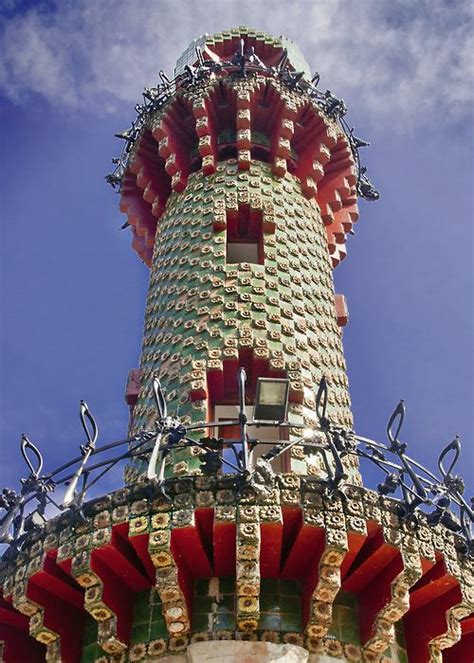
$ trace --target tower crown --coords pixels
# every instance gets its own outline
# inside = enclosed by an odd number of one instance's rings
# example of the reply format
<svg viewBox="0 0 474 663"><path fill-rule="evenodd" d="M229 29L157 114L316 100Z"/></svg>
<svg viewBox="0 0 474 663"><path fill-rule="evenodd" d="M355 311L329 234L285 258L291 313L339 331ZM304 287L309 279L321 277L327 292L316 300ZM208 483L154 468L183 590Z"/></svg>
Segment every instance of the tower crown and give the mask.
<svg viewBox="0 0 474 663"><path fill-rule="evenodd" d="M310 79L309 69L295 45L283 37L278 39L240 27L211 37L204 36L193 42L178 60L175 78L171 80L161 73L161 82L157 87L145 89L143 106L137 106L138 117L128 130L117 135L126 141L116 170L107 177L113 185L120 185L121 197L120 210L126 214L133 234L133 246L145 263L150 267L157 224L166 207L170 193L184 191L190 174L201 170L206 176L216 172L217 163L231 157L237 160L239 170L248 170L253 159L270 164L272 175L282 178L287 172L299 179L304 197L316 200L322 214L332 263L335 267L346 255L345 240L358 216L357 194L373 200L378 196L360 165L358 149L368 143L355 137L343 118L347 110L344 103L329 91L322 92L317 89L318 75Z"/></svg>
<svg viewBox="0 0 474 663"><path fill-rule="evenodd" d="M302 72L307 80L311 79L310 69L303 55L295 43L284 36L276 37L247 27L243 26L211 35L206 34L192 41L186 49L178 59L174 72L175 76L182 74L187 66L198 66L200 57L197 51L201 52L204 61L218 62L230 61L234 58L236 53L242 52L242 40L244 45L243 54L247 53L249 57L254 55L254 64L260 63L269 68L273 67L278 68L283 61L292 71Z"/></svg>

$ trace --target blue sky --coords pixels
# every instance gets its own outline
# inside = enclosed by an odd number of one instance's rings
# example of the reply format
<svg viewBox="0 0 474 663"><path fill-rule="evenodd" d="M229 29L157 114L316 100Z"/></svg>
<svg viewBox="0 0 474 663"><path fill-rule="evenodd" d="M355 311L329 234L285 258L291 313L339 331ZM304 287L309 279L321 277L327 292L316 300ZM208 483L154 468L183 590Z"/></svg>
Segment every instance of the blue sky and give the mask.
<svg viewBox="0 0 474 663"><path fill-rule="evenodd" d="M361 435L383 439L386 421L401 396L407 401L407 419L403 436L413 455L433 467L440 448L458 433L464 441L463 473L467 478L473 467L473 190L472 114L473 32L470 2L297 1L190 2L86 0L53 2L4 0L0 4L0 76L2 152L1 215L1 448L0 485L16 486L18 474L26 472L19 456L19 435L24 431L43 450L48 470L76 451L83 439L78 416L79 400L85 398L98 420L102 444L123 437L128 417L123 395L128 369L138 366L148 272L130 248L130 234L119 230L124 220L118 210L118 198L103 180L120 145L112 134L128 126L142 88L155 82L160 68L170 73L180 52L199 34L245 24L295 39L313 69L321 73L321 86L344 98L349 108L348 122L373 143L362 155L381 194L379 203L360 202L361 216L345 262L336 270L336 290L346 295L351 316L344 338L356 428Z"/></svg>

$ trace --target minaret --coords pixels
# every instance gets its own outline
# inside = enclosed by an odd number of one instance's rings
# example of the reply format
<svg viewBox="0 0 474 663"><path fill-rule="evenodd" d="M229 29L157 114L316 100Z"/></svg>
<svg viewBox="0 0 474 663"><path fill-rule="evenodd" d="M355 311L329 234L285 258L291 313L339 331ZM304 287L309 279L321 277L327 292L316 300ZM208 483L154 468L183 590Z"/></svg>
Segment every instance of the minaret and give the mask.
<svg viewBox="0 0 474 663"><path fill-rule="evenodd" d="M247 374L247 405L253 405L257 376L289 379L289 420L314 425L316 388L324 375L328 388L328 415L335 424L350 430L352 418L341 331L348 318L344 297L334 293L332 271L346 255L346 239L358 217L357 188L359 173L353 136L342 129L338 121L345 108L330 93L323 101L296 88L309 82L308 67L292 42L245 31L198 39L179 59L176 74L182 78L165 104L148 118L128 157L122 179L120 209L126 213L133 235L133 247L150 269L138 398L132 409L132 434L146 428L157 415L151 387L154 375L160 378L171 411L178 412L185 423L229 417L238 402L236 371L243 366ZM317 474L319 461L296 446L280 462L280 466L302 474ZM194 473L200 460L184 452L175 454L170 473ZM134 482L145 467L139 463L129 467L126 480ZM360 483L356 464L347 459L347 470L352 482ZM214 72L199 83L198 63ZM277 70L286 70L287 81L275 75ZM238 60L241 71L226 75L235 65ZM134 393L126 394L132 404Z"/></svg>
<svg viewBox="0 0 474 663"><path fill-rule="evenodd" d="M99 429L87 404L81 401L80 415L86 440L61 467L51 470L30 438L21 436L21 451L29 471L17 491L6 488L0 495L0 542L8 545L0 564L0 661L7 663L92 663L150 661L189 663L259 661L417 663L471 663L474 649L472 508L463 496L464 484L454 471L462 447L457 436L440 452L437 475L409 457L403 437L405 406L401 400L388 422L386 443L354 433L341 333L348 316L344 298L334 293L332 270L346 257L346 239L358 217L357 198L378 198L358 158L364 145L345 121L345 102L320 88L294 43L243 27L196 39L179 59L172 80L160 71L160 85L146 89L131 128L118 134L125 146L108 181L117 188L135 249L150 271L140 369L131 370L126 392L130 413L129 436L124 440L99 442ZM125 486L97 497L100 479L126 461ZM373 464L382 477L376 491L363 485L358 460Z"/></svg>

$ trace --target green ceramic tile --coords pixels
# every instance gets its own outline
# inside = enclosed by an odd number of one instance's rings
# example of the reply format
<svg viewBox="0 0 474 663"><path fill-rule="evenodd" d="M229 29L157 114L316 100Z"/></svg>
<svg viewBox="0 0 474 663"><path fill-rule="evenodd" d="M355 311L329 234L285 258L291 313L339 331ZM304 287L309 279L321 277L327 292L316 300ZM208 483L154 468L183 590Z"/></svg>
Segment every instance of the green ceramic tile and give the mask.
<svg viewBox="0 0 474 663"><path fill-rule="evenodd" d="M281 630L281 621L279 615L275 614L267 614L263 613L260 617L259 624L259 629L264 630L274 630L278 631Z"/></svg>
<svg viewBox="0 0 474 663"><path fill-rule="evenodd" d="M192 623L193 631L197 632L206 631L208 630L209 620L208 614L193 614Z"/></svg>
<svg viewBox="0 0 474 663"><path fill-rule="evenodd" d="M263 578L261 581L261 593L274 594L278 594L279 590L279 580L272 578Z"/></svg>
<svg viewBox="0 0 474 663"><path fill-rule="evenodd" d="M280 594L284 595L295 596L300 596L300 582L293 580L279 580L279 586Z"/></svg>
<svg viewBox="0 0 474 663"><path fill-rule="evenodd" d="M261 612L279 612L280 608L280 601L277 595L267 594L261 594L260 599L260 608Z"/></svg>
<svg viewBox="0 0 474 663"><path fill-rule="evenodd" d="M150 618L150 613L153 606L150 606L148 602L143 601L135 604L133 616L133 623L136 624L141 623L148 622Z"/></svg>
<svg viewBox="0 0 474 663"><path fill-rule="evenodd" d="M299 614L281 614L281 631L301 631L301 618Z"/></svg>
<svg viewBox="0 0 474 663"><path fill-rule="evenodd" d="M81 663L95 663L96 659L100 657L103 652L100 647L96 644L91 644L83 648L81 659L80 658Z"/></svg>
<svg viewBox="0 0 474 663"><path fill-rule="evenodd" d="M163 608L162 603L161 603L150 606L149 619L149 621L156 621L163 620Z"/></svg>
<svg viewBox="0 0 474 663"><path fill-rule="evenodd" d="M330 637L337 639L339 639L339 636L338 629L332 624L328 630L327 632L327 636Z"/></svg>
<svg viewBox="0 0 474 663"><path fill-rule="evenodd" d="M339 629L339 633L341 641L357 645L360 644L360 636L359 627L358 623L354 623L346 625L341 624Z"/></svg>
<svg viewBox="0 0 474 663"><path fill-rule="evenodd" d="M146 642L149 638L149 624L139 624L133 626L132 630L131 639L131 643L134 644L138 642Z"/></svg>
<svg viewBox="0 0 474 663"><path fill-rule="evenodd" d="M206 596L208 595L209 583L209 579L197 579L195 582L195 594L199 596Z"/></svg>
<svg viewBox="0 0 474 663"><path fill-rule="evenodd" d="M357 608L357 602L356 597L352 594L346 592L340 591L337 595L335 600L335 604L348 607L354 610L358 609Z"/></svg>
<svg viewBox="0 0 474 663"><path fill-rule="evenodd" d="M95 644L97 640L98 626L97 621L92 618L88 616L85 621L84 628L84 634L83 639L84 647L91 644Z"/></svg>
<svg viewBox="0 0 474 663"><path fill-rule="evenodd" d="M235 600L233 595L225 595L220 597L222 598L217 605L216 611L220 613L223 612L233 612L235 608Z"/></svg>
<svg viewBox="0 0 474 663"><path fill-rule="evenodd" d="M360 640L358 616L354 595L339 593L333 606L333 616L330 634L344 642L355 644L359 644Z"/></svg>
<svg viewBox="0 0 474 663"><path fill-rule="evenodd" d="M395 624L395 631L396 641L399 647L403 648L401 649L406 649L406 644L403 625L403 622L400 621Z"/></svg>
<svg viewBox="0 0 474 663"><path fill-rule="evenodd" d="M355 612L350 608L342 605L338 605L335 607L335 611L341 624L352 623L356 617Z"/></svg>
<svg viewBox="0 0 474 663"><path fill-rule="evenodd" d="M165 622L163 618L160 620L151 622L150 627L150 640L162 638L167 638L168 634Z"/></svg>
<svg viewBox="0 0 474 663"><path fill-rule="evenodd" d="M236 578L232 577L219 578L219 592L222 594L235 594L235 579Z"/></svg>
<svg viewBox="0 0 474 663"><path fill-rule="evenodd" d="M157 605L162 605L162 603L163 603L158 594L158 592L151 592L150 599L150 605L159 606Z"/></svg>
<svg viewBox="0 0 474 663"><path fill-rule="evenodd" d="M214 630L234 630L236 626L235 617L234 613L224 613L216 615L214 622ZM195 630L205 630L207 627L200 629Z"/></svg>
<svg viewBox="0 0 474 663"><path fill-rule="evenodd" d="M150 624L161 624L164 629L165 625L165 618L163 617L163 613L160 607L160 610L155 612L151 615Z"/></svg>
<svg viewBox="0 0 474 663"><path fill-rule="evenodd" d="M195 614L202 614L212 612L213 608L214 598L207 596L196 596L194 600L193 609Z"/></svg>
<svg viewBox="0 0 474 663"><path fill-rule="evenodd" d="M281 611L285 613L300 614L301 612L301 602L299 597L285 596L281 598Z"/></svg>

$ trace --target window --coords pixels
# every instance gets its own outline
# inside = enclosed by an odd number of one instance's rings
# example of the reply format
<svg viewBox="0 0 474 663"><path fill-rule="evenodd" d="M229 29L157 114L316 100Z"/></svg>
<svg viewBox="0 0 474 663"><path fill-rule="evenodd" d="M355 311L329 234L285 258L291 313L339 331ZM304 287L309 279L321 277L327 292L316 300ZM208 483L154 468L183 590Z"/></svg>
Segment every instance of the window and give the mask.
<svg viewBox="0 0 474 663"><path fill-rule="evenodd" d="M262 224L262 214L261 210L253 210L247 205L241 205L236 213L228 212L227 217L227 263L233 264L238 263L245 262L257 264L263 264L264 260Z"/></svg>

